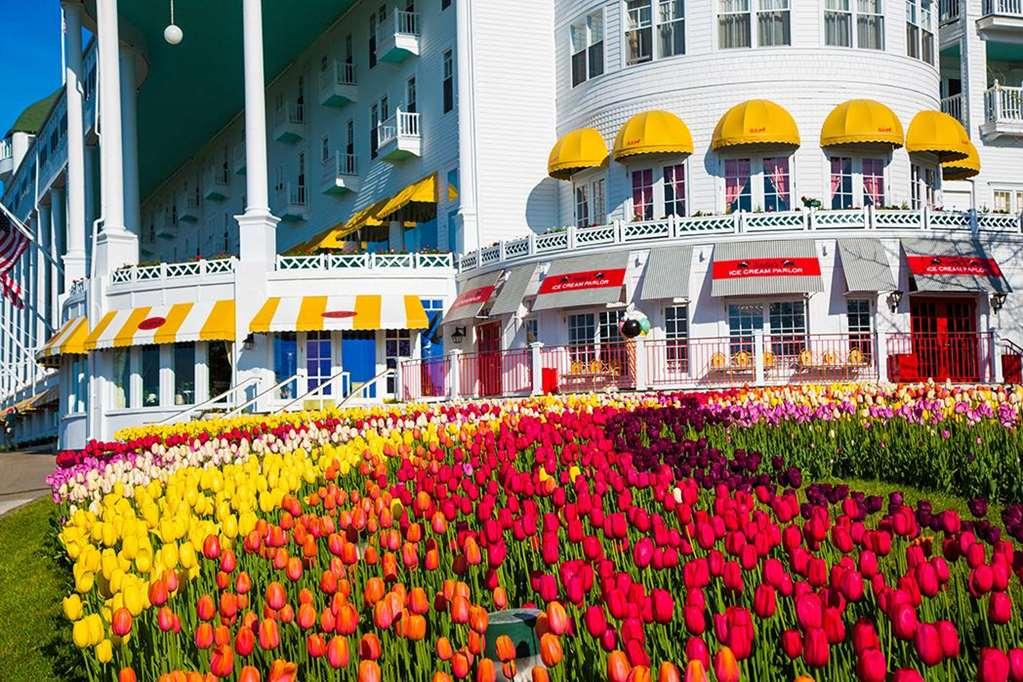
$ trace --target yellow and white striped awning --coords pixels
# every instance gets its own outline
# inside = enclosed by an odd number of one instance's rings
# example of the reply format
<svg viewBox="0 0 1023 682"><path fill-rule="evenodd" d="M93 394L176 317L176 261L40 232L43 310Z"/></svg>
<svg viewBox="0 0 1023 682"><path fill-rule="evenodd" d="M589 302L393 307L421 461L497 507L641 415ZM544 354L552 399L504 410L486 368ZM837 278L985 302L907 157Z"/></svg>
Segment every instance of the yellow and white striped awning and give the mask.
<svg viewBox="0 0 1023 682"><path fill-rule="evenodd" d="M89 325L87 317L78 317L67 322L54 334L36 354L36 360L42 363L52 362L63 355L86 355L85 341L89 332Z"/></svg>
<svg viewBox="0 0 1023 682"><path fill-rule="evenodd" d="M352 330L410 329L415 330L428 328L428 320L420 299L414 295L338 295L334 296L270 297L250 323L250 333L298 332Z"/></svg>
<svg viewBox="0 0 1023 682"><path fill-rule="evenodd" d="M87 350L103 349L202 341L235 341L235 300L228 299L201 303L189 302L165 306L142 307L134 309L108 312L96 325L86 339L84 344Z"/></svg>

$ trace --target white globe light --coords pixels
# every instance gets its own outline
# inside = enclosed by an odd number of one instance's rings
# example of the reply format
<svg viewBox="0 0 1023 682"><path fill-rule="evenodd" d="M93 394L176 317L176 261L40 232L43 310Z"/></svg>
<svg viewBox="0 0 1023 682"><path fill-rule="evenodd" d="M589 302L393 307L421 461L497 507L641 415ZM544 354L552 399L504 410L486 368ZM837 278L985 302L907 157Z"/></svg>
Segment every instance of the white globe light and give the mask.
<svg viewBox="0 0 1023 682"><path fill-rule="evenodd" d="M181 28L174 24L169 24L164 31L164 38L167 43L171 45L179 45L183 39L183 32Z"/></svg>

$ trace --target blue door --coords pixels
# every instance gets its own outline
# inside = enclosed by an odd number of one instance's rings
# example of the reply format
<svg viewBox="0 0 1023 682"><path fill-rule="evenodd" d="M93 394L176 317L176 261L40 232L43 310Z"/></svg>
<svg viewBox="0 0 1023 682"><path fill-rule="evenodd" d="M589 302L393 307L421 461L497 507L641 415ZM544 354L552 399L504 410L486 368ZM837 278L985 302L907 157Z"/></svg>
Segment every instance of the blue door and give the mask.
<svg viewBox="0 0 1023 682"><path fill-rule="evenodd" d="M342 336L342 365L345 370L350 373L352 389L356 389L359 385L372 380L376 373L376 333L372 331L343 331ZM374 386L365 393L364 397L371 398L376 397L376 387Z"/></svg>

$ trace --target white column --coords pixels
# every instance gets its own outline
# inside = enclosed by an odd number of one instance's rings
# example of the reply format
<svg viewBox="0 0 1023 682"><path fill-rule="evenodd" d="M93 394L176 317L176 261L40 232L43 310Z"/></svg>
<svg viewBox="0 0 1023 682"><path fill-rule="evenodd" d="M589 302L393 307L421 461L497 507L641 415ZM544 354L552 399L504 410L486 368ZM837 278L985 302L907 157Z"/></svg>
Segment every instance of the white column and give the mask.
<svg viewBox="0 0 1023 682"><path fill-rule="evenodd" d="M141 231L141 213L140 204L137 113L136 54L132 48L122 47L120 53L121 85L121 119L123 130L124 213L126 228L137 236Z"/></svg>
<svg viewBox="0 0 1023 682"><path fill-rule="evenodd" d="M35 265L35 281L26 293L26 304L31 306L34 310L35 326L37 330L35 346L40 347L49 336L47 326L52 326L52 322L47 316L47 302L49 293L46 287L47 273L50 267L47 257L49 250L49 235L52 223L52 204L39 204L35 229L36 243L28 248L32 251Z"/></svg>
<svg viewBox="0 0 1023 682"><path fill-rule="evenodd" d="M263 58L263 39L262 0L243 0L244 75L245 83L245 129L247 204L244 215L237 216L240 232L240 255L242 260L260 263L273 263L276 256L276 227L278 220L269 211L265 80Z"/></svg>
<svg viewBox="0 0 1023 682"><path fill-rule="evenodd" d="M61 274L58 264L61 254L61 240L66 233L67 221L67 194L64 187L52 187L51 192L52 209L51 222L49 229L49 261L51 284L50 296L52 311L50 322L54 327L59 327L61 314L59 304L59 297L62 292L61 281ZM65 269L68 264L65 260ZM65 282L69 281L65 277Z"/></svg>
<svg viewBox="0 0 1023 682"><path fill-rule="evenodd" d="M67 226L66 249L63 256L66 289L75 281L85 277L85 237L86 233L85 204L86 191L82 78L81 4L77 2L62 2L64 17L65 87L68 126L67 133L68 164L67 179Z"/></svg>
<svg viewBox="0 0 1023 682"><path fill-rule="evenodd" d="M459 141L459 184L460 200L459 217L462 249L464 253L476 250L480 247L480 240L477 213L477 142L475 134L476 108L473 61L472 0L457 0L456 11L456 27L457 41L456 45Z"/></svg>
<svg viewBox="0 0 1023 682"><path fill-rule="evenodd" d="M102 280L119 266L138 263L138 240L125 226L124 175L124 153L121 100L120 49L117 0L96 0L100 121L101 199L101 213L103 221L103 232L98 236L93 262L93 270L98 280ZM101 284L98 290L94 289L92 307L101 306L105 291ZM100 308L93 312L98 315Z"/></svg>

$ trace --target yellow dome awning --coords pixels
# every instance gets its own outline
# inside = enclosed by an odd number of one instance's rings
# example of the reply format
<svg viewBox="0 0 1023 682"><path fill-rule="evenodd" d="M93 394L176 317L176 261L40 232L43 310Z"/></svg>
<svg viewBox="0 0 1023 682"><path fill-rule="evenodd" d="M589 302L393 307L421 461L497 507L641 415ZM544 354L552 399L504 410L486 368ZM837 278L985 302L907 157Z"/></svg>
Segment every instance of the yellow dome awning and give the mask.
<svg viewBox="0 0 1023 682"><path fill-rule="evenodd" d="M436 172L426 177L405 187L389 200L374 214L383 221L411 204L429 204L436 205L438 198Z"/></svg>
<svg viewBox="0 0 1023 682"><path fill-rule="evenodd" d="M560 138L551 150L548 161L548 173L550 177L561 180L569 180L574 173L584 170L602 167L607 161L609 154L606 144L601 134L595 128L582 128L571 131Z"/></svg>
<svg viewBox="0 0 1023 682"><path fill-rule="evenodd" d="M715 151L731 147L759 144L771 144L798 147L800 143L800 135L794 119L785 108L769 100L757 99L743 102L731 108L722 116L714 130L711 148Z"/></svg>
<svg viewBox="0 0 1023 682"><path fill-rule="evenodd" d="M667 111L653 110L640 113L629 119L618 132L614 145L613 157L618 161L641 155L692 154L694 150L692 135L686 124L677 116Z"/></svg>
<svg viewBox="0 0 1023 682"><path fill-rule="evenodd" d="M835 107L825 120L821 131L820 144L824 147L852 144L867 144L874 143L890 145L895 148L902 147L906 142L903 127L897 115L887 106L874 100L866 99L853 99L842 103Z"/></svg>
<svg viewBox="0 0 1023 682"><path fill-rule="evenodd" d="M974 177L980 173L981 165L979 154L975 146L971 143L969 143L969 155L965 159L949 161L942 164L942 171L943 179L951 181L966 180Z"/></svg>
<svg viewBox="0 0 1023 682"><path fill-rule="evenodd" d="M969 157L971 144L967 132L960 122L949 115L939 111L920 111L913 119L907 132L906 150L910 153L933 153L939 157L940 162L963 160Z"/></svg>

